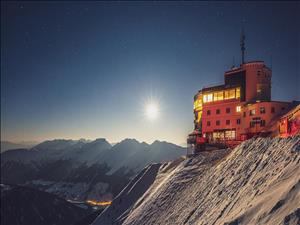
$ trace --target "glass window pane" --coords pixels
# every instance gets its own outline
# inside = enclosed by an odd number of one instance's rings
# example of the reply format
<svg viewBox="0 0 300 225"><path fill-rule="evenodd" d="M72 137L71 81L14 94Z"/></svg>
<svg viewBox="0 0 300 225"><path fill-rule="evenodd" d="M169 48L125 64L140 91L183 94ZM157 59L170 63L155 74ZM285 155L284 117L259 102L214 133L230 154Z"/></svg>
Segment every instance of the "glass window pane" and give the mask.
<svg viewBox="0 0 300 225"><path fill-rule="evenodd" d="M236 88L236 98L240 98L240 88Z"/></svg>

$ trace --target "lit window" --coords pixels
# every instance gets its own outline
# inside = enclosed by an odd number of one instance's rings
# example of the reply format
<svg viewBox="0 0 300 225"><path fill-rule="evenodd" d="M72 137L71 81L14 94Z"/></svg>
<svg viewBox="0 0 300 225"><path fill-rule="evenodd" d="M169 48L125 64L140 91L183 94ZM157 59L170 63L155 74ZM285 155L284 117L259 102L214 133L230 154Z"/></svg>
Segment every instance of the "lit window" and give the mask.
<svg viewBox="0 0 300 225"><path fill-rule="evenodd" d="M255 115L255 109L253 109L249 111L249 114L250 116Z"/></svg>
<svg viewBox="0 0 300 225"><path fill-rule="evenodd" d="M198 99L194 101L194 109L198 109L202 107L201 100L198 100Z"/></svg>
<svg viewBox="0 0 300 225"><path fill-rule="evenodd" d="M235 98L235 90L233 89L229 91L229 97L230 99Z"/></svg>
<svg viewBox="0 0 300 225"><path fill-rule="evenodd" d="M203 101L204 103L208 102L212 102L213 98L213 94L205 94L207 95L203 95Z"/></svg>
<svg viewBox="0 0 300 225"><path fill-rule="evenodd" d="M231 90L226 90L224 93L224 99L234 99L235 97L235 89L229 89Z"/></svg>
<svg viewBox="0 0 300 225"><path fill-rule="evenodd" d="M261 114L265 114L265 107L260 107L260 112Z"/></svg>
<svg viewBox="0 0 300 225"><path fill-rule="evenodd" d="M237 106L236 108L236 112L241 112L241 106Z"/></svg>
<svg viewBox="0 0 300 225"><path fill-rule="evenodd" d="M223 91L219 91L221 92L216 92L213 94L214 98L214 101L218 101L223 100Z"/></svg>
<svg viewBox="0 0 300 225"><path fill-rule="evenodd" d="M225 131L225 139L235 139L236 137L236 131L234 130L230 130L232 131Z"/></svg>
<svg viewBox="0 0 300 225"><path fill-rule="evenodd" d="M197 115L197 122L199 123L201 121L202 115L202 111L199 111Z"/></svg>
<svg viewBox="0 0 300 225"><path fill-rule="evenodd" d="M237 99L240 98L240 88L236 88L236 97Z"/></svg>
<svg viewBox="0 0 300 225"><path fill-rule="evenodd" d="M223 136L225 135L224 132L213 132L213 139L216 140L224 140L225 137Z"/></svg>
<svg viewBox="0 0 300 225"><path fill-rule="evenodd" d="M227 89L224 93L224 99L229 99L229 91Z"/></svg>

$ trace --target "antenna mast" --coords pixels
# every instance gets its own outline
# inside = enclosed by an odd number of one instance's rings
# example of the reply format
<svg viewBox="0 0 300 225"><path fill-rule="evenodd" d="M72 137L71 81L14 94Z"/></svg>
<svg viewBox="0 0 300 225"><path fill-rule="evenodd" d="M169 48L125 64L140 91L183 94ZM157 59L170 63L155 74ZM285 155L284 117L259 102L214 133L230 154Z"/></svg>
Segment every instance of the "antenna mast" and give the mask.
<svg viewBox="0 0 300 225"><path fill-rule="evenodd" d="M245 48L245 35L243 27L242 29L240 41L240 43L242 58L242 64L244 64L244 60Z"/></svg>

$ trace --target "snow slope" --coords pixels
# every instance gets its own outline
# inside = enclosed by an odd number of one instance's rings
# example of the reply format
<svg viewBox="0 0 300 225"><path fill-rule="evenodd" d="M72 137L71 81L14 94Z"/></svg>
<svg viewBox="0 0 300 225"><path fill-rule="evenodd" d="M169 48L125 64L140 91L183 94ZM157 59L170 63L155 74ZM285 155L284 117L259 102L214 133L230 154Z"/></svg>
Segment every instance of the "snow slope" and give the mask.
<svg viewBox="0 0 300 225"><path fill-rule="evenodd" d="M245 142L231 151L216 151L212 153L204 153L196 157L170 163L150 165L142 172L117 196L112 205L104 210L92 224L97 225L122 224L138 225L161 224L167 225L184 224L225 224L229 225L246 224L288 224L293 225L300 224L300 136L286 139L274 138L265 138L253 139ZM140 186L143 190L152 183L141 197ZM147 171L152 171L150 177ZM156 179L152 182L153 176Z"/></svg>

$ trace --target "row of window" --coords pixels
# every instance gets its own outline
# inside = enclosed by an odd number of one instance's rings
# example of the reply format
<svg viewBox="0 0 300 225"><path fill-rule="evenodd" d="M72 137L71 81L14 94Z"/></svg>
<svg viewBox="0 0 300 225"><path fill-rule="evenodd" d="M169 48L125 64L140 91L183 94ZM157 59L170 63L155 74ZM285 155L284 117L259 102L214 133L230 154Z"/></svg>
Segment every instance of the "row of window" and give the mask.
<svg viewBox="0 0 300 225"><path fill-rule="evenodd" d="M253 116L256 115L256 109L251 109L249 112L249 116ZM261 114L265 114L266 112L266 111L265 107L260 107L259 109L259 113ZM241 106L236 106L236 112L241 112ZM215 113L218 115L221 114L221 110L220 109L216 109ZM231 113L231 108L226 108L226 112L227 114ZM207 116L211 115L211 110L207 110L206 112ZM275 113L275 107L271 107L271 113ZM246 117L246 112L245 113L244 111L243 116ZM285 110L285 107L282 107L281 110Z"/></svg>
<svg viewBox="0 0 300 225"><path fill-rule="evenodd" d="M265 114L266 112L266 111L265 107L260 107L259 109L259 113L261 114ZM253 109L249 111L249 116L252 116L256 114L256 109ZM271 107L271 113L275 113L275 107ZM285 107L282 107L281 110L285 110ZM245 111L243 116L246 117L246 113Z"/></svg>
<svg viewBox="0 0 300 225"><path fill-rule="evenodd" d="M237 106L236 108L236 112L240 112L241 110L241 106ZM231 113L231 108L226 108L226 112L227 114ZM221 112L221 110L220 109L216 109L216 114L220 114ZM211 115L211 110L207 110L207 115Z"/></svg>
<svg viewBox="0 0 300 225"><path fill-rule="evenodd" d="M264 121L266 120L258 120L256 121L250 121L250 127L252 128L257 126L260 125L260 127L264 127L266 122ZM220 126L221 125L221 121L220 120L216 120L216 126ZM226 125L230 125L231 124L231 120L227 120L225 121ZM239 119L237 119L236 122L236 124L241 124L241 120ZM211 126L211 121L207 121L207 126Z"/></svg>
<svg viewBox="0 0 300 225"><path fill-rule="evenodd" d="M230 99L239 99L240 97L240 88L233 88L235 89L231 89L222 91L218 91L213 93L205 94L203 96L203 103L205 103L209 102L225 100Z"/></svg>
<svg viewBox="0 0 300 225"><path fill-rule="evenodd" d="M221 121L220 120L216 120L216 126L220 126L221 125ZM231 120L227 120L225 121L226 125L230 125L231 124ZM240 118L239 120L238 118L236 121L236 124L240 124L241 122ZM207 126L211 126L211 121L207 121Z"/></svg>

